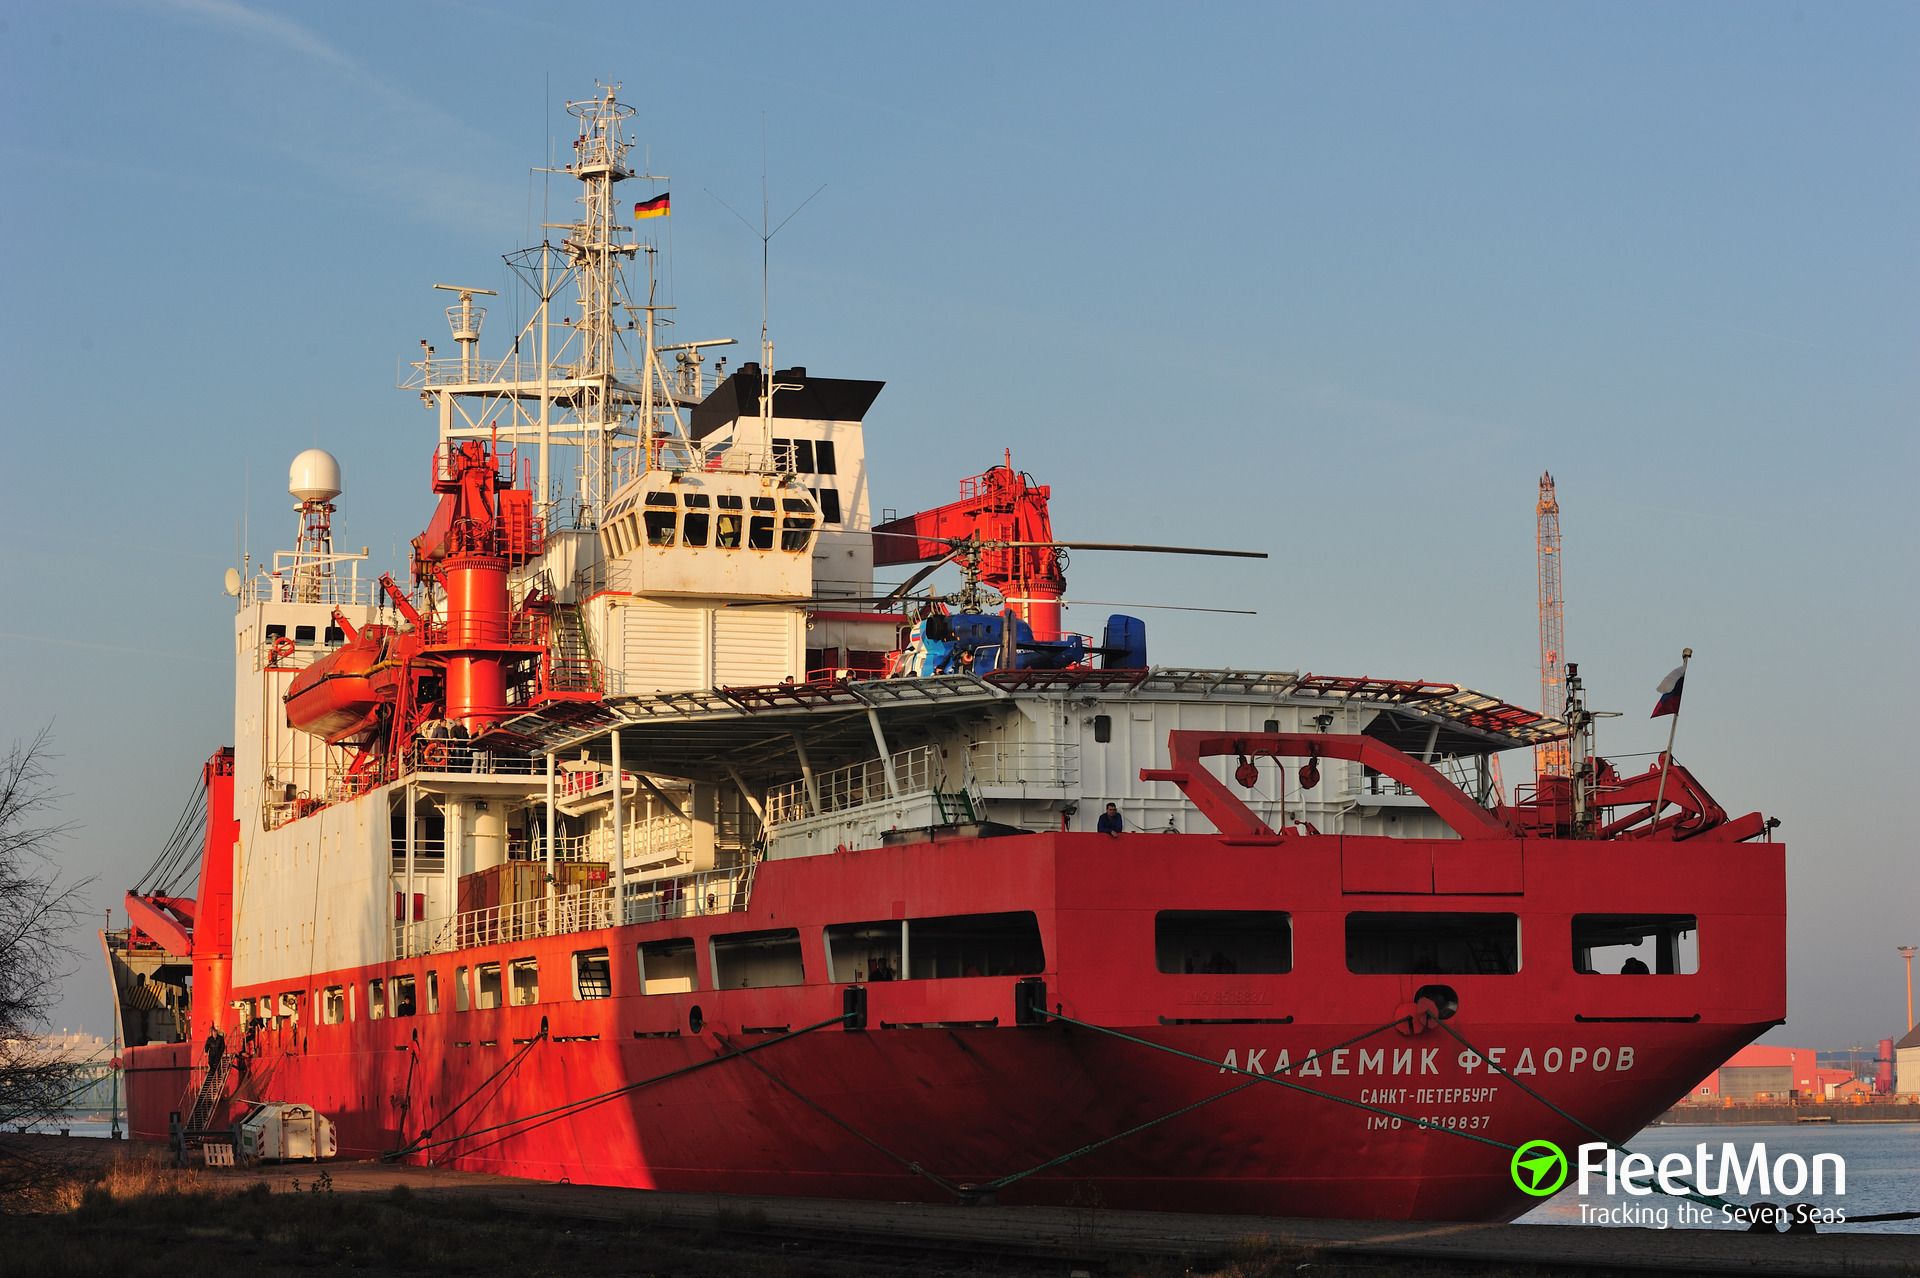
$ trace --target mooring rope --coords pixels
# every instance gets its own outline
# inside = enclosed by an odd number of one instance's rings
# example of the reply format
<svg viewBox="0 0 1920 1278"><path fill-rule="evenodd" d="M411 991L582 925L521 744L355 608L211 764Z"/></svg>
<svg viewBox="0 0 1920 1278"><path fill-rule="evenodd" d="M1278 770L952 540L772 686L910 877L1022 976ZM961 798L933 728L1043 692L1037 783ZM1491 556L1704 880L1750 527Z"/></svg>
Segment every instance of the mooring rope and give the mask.
<svg viewBox="0 0 1920 1278"><path fill-rule="evenodd" d="M844 1022L853 1014L846 1013L768 1039L764 1042L726 1052L704 1060L594 1095L433 1142L417 1141L408 1147L382 1156L388 1161L422 1150L446 1145L510 1128L531 1124L466 1152L470 1156L503 1141L579 1113L643 1088L756 1052L807 1033Z"/></svg>

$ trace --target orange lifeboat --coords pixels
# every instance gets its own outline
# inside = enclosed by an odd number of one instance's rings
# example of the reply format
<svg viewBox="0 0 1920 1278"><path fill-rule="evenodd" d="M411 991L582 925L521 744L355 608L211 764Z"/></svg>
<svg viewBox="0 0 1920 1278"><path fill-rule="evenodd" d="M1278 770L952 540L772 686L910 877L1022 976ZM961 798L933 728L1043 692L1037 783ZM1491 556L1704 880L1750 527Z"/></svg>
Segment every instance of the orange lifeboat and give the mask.
<svg viewBox="0 0 1920 1278"><path fill-rule="evenodd" d="M370 626L352 636L347 644L302 671L292 682L283 699L289 723L298 730L323 738L328 744L364 744L372 738L382 707L391 703L394 697L393 668L385 660L391 627Z"/></svg>

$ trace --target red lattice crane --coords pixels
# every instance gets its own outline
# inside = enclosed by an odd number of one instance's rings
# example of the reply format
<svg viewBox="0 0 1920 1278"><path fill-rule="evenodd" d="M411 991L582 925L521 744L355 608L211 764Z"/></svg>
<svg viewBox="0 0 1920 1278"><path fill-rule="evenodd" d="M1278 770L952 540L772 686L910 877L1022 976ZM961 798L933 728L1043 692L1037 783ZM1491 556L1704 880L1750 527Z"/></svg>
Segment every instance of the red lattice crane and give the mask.
<svg viewBox="0 0 1920 1278"><path fill-rule="evenodd" d="M1564 651L1561 540L1558 503L1552 474L1542 473L1537 504L1537 549L1539 592L1540 664L1543 713L1551 718L1561 718L1566 708L1566 671ZM1564 739L1535 746L1536 776L1567 776L1569 772L1569 743Z"/></svg>

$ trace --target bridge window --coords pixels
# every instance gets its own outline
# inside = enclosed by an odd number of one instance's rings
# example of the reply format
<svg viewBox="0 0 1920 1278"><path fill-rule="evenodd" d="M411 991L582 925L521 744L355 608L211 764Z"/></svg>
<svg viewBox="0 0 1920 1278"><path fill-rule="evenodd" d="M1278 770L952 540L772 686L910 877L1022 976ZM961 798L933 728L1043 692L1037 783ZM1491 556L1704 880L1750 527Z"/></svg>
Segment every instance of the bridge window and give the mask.
<svg viewBox="0 0 1920 1278"><path fill-rule="evenodd" d="M674 544L677 514L669 510L647 510L645 514L646 540L649 546L670 546Z"/></svg>
<svg viewBox="0 0 1920 1278"><path fill-rule="evenodd" d="M750 518L748 538L748 547L757 550L771 550L773 545L774 521L773 517L755 515Z"/></svg>
<svg viewBox="0 0 1920 1278"><path fill-rule="evenodd" d="M455 1011L463 1013L469 1011L470 1001L469 969L463 965L455 968Z"/></svg>
<svg viewBox="0 0 1920 1278"><path fill-rule="evenodd" d="M814 521L810 518L790 517L783 522L782 537L782 550L789 552L801 552L807 550L811 540Z"/></svg>
<svg viewBox="0 0 1920 1278"><path fill-rule="evenodd" d="M827 523L838 524L843 522L839 491L833 488L822 488L815 491L823 521Z"/></svg>
<svg viewBox="0 0 1920 1278"><path fill-rule="evenodd" d="M393 977L391 984L392 1015L397 1018L402 1017L412 1017L416 1015L416 999L415 978L410 975Z"/></svg>
<svg viewBox="0 0 1920 1278"><path fill-rule="evenodd" d="M742 496L730 494L720 494L715 497L718 508L726 510L740 510L744 509Z"/></svg>
<svg viewBox="0 0 1920 1278"><path fill-rule="evenodd" d="M704 512L690 512L684 516L683 532L685 544L692 547L702 547L707 546L711 516Z"/></svg>
<svg viewBox="0 0 1920 1278"><path fill-rule="evenodd" d="M643 943L637 947L643 994L650 995L690 992L696 988L697 971L694 941L690 938L676 938Z"/></svg>
<svg viewBox="0 0 1920 1278"><path fill-rule="evenodd" d="M475 982L475 1007L480 1010L491 1010L501 1006L502 998L501 966L498 962L477 965L474 970Z"/></svg>
<svg viewBox="0 0 1920 1278"><path fill-rule="evenodd" d="M1277 974L1291 971L1292 944L1290 914L1278 911L1160 911L1155 918L1156 965L1159 972L1177 974Z"/></svg>
<svg viewBox="0 0 1920 1278"><path fill-rule="evenodd" d="M609 952L606 948L574 953L574 997L580 1000L607 999L611 993L611 984Z"/></svg>
<svg viewBox="0 0 1920 1278"><path fill-rule="evenodd" d="M1356 912L1346 916L1347 966L1353 973L1441 974L1509 974L1518 972L1521 954L1518 916L1512 913Z"/></svg>
<svg viewBox="0 0 1920 1278"><path fill-rule="evenodd" d="M797 498L783 498L781 504L782 510L788 513L810 514L813 510L813 506L811 502L805 499Z"/></svg>
<svg viewBox="0 0 1920 1278"><path fill-rule="evenodd" d="M835 983L897 980L901 971L903 947L903 920L886 921L829 926L825 931L831 979Z"/></svg>
<svg viewBox="0 0 1920 1278"><path fill-rule="evenodd" d="M644 505L651 507L676 507L678 498L672 492L656 491L645 494Z"/></svg>
<svg viewBox="0 0 1920 1278"><path fill-rule="evenodd" d="M911 979L934 979L1038 974L1045 970L1043 947L1034 912L1014 912L912 919L906 930L906 969Z"/></svg>
<svg viewBox="0 0 1920 1278"><path fill-rule="evenodd" d="M683 495L682 504L689 508L705 509L710 507L712 503L708 495L696 492L689 492Z"/></svg>
<svg viewBox="0 0 1920 1278"><path fill-rule="evenodd" d="M741 543L742 524L743 520L742 516L737 514L719 514L716 520L715 545L720 548L738 548Z"/></svg>
<svg viewBox="0 0 1920 1278"><path fill-rule="evenodd" d="M717 989L758 988L801 985L805 980L799 935L797 929L773 929L713 937L711 942L715 984Z"/></svg>
<svg viewBox="0 0 1920 1278"><path fill-rule="evenodd" d="M322 1022L329 1025L342 1023L347 1019L346 1008L346 997L344 987L336 985L324 989L322 993Z"/></svg>
<svg viewBox="0 0 1920 1278"><path fill-rule="evenodd" d="M749 498L749 508L757 511L772 511L776 509L774 499L770 497L753 496Z"/></svg>
<svg viewBox="0 0 1920 1278"><path fill-rule="evenodd" d="M531 1006L539 1001L537 961L531 957L512 961L509 967L511 1002L512 1006Z"/></svg>
<svg viewBox="0 0 1920 1278"><path fill-rule="evenodd" d="M295 627L295 639L297 643L310 644L314 642L316 634L316 627L311 625L300 625Z"/></svg>
<svg viewBox="0 0 1920 1278"><path fill-rule="evenodd" d="M813 473L821 475L833 475L837 473L835 451L835 444L829 440L821 440L814 443L815 455L815 465Z"/></svg>
<svg viewBox="0 0 1920 1278"><path fill-rule="evenodd" d="M1697 917L1690 915L1654 914L1575 914L1572 925L1574 970L1584 974L1692 974L1698 971Z"/></svg>

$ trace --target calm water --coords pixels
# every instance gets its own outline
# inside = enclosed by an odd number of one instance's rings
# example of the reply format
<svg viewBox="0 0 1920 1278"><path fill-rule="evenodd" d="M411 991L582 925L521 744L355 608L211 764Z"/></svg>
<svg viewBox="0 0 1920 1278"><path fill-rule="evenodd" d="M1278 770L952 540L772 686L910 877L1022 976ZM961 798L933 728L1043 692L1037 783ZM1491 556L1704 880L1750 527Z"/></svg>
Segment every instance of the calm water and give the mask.
<svg viewBox="0 0 1920 1278"><path fill-rule="evenodd" d="M1733 1142L1744 1164L1754 1143L1765 1143L1769 1164L1783 1153L1795 1153L1810 1162L1815 1153L1835 1153L1845 1160L1847 1193L1835 1196L1829 1181L1826 1194L1737 1194L1730 1181L1725 1197L1734 1202L1767 1200L1782 1205L1792 1200L1843 1209L1849 1217L1920 1209L1920 1124L1821 1124L1815 1125L1664 1126L1649 1128L1627 1143L1628 1150L1649 1155L1657 1168L1661 1156L1677 1152L1693 1158L1696 1145L1704 1141L1713 1157L1708 1184L1718 1181L1721 1144ZM1745 1224L1725 1224L1717 1211L1709 1222L1679 1219L1680 1201L1658 1193L1640 1199L1618 1192L1609 1199L1601 1182L1592 1183L1584 1200L1577 1192L1576 1171L1563 1191L1519 1219L1520 1224L1582 1224L1582 1203L1616 1207L1627 1203L1640 1213L1666 1211L1667 1227L1745 1229ZM1821 1232L1873 1232L1920 1233L1920 1219L1896 1222L1823 1226ZM1659 1228L1658 1217L1619 1223ZM1578 1164L1575 1149L1567 1148L1568 1158Z"/></svg>

